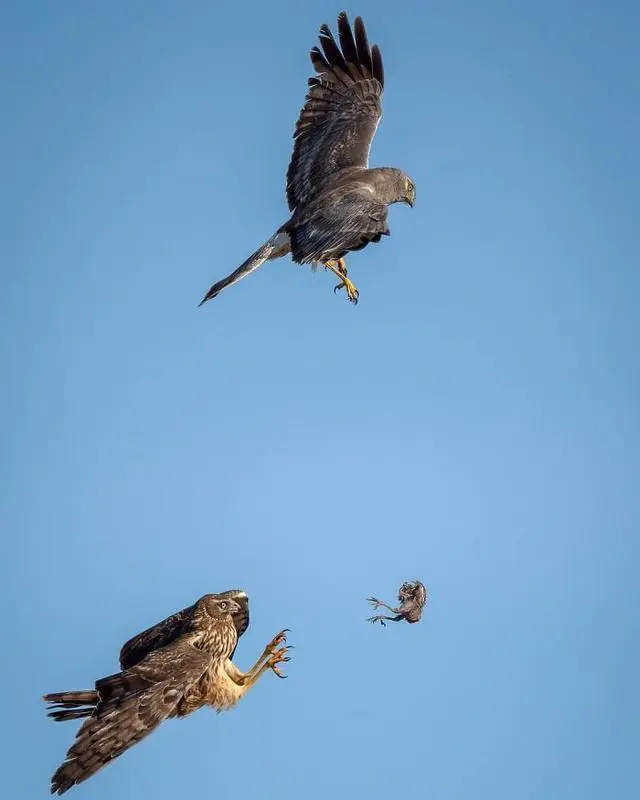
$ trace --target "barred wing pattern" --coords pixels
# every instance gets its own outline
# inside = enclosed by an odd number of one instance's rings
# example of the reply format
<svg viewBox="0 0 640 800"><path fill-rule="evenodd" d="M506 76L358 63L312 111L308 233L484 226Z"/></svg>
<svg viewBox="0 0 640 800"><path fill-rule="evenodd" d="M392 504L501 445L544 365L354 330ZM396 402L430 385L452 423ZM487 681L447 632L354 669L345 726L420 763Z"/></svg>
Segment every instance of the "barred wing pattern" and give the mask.
<svg viewBox="0 0 640 800"><path fill-rule="evenodd" d="M339 47L327 25L321 27L320 42L322 50L315 46L310 53L312 63L319 76L308 79L310 88L296 126L294 150L287 174L287 198L290 211L303 206L321 189L329 177L342 169L350 167L367 168L371 143L381 116L381 101L384 83L382 58L377 45L369 46L364 25L360 17L355 18L353 33L346 13L342 12L338 18Z"/></svg>
<svg viewBox="0 0 640 800"><path fill-rule="evenodd" d="M120 661L121 669L125 670L138 663L151 651L164 647L176 639L184 630L185 623L192 615L196 604L181 610L133 637L124 644L120 652ZM248 598L245 592L239 589L235 589L216 594L218 598L230 597L241 606L241 613L232 615L237 632L238 638L247 630L250 619ZM235 647L230 657L232 659L235 652Z"/></svg>
<svg viewBox="0 0 640 800"><path fill-rule="evenodd" d="M129 669L97 681L96 685L99 701L93 713L80 728L65 760L52 777L51 792L60 795L87 779L149 734L166 719L174 715L180 700L194 688L212 662L212 656L205 651L197 649L183 637L166 647L149 653L140 663Z"/></svg>

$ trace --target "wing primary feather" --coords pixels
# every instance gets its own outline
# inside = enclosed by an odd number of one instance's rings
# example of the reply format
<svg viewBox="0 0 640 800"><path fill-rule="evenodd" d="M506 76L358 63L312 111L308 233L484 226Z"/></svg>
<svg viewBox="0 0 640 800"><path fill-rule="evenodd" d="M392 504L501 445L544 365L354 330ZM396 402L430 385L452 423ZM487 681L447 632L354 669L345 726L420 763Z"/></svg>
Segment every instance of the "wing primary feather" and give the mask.
<svg viewBox="0 0 640 800"><path fill-rule="evenodd" d="M371 52L368 41L364 24L361 17L356 17L354 21L355 39L359 60L363 67L369 71L366 77L371 77L373 73Z"/></svg>
<svg viewBox="0 0 640 800"><path fill-rule="evenodd" d="M339 67L344 73L348 72L347 64L328 26L325 23L320 30L320 43L327 61L333 67Z"/></svg>
<svg viewBox="0 0 640 800"><path fill-rule="evenodd" d="M310 58L316 72L321 73L329 72L331 68L320 49L317 47L313 47L310 52Z"/></svg>
<svg viewBox="0 0 640 800"><path fill-rule="evenodd" d="M384 70L382 58L378 45L372 45L372 57L373 77L378 80L382 87L384 87Z"/></svg>
<svg viewBox="0 0 640 800"><path fill-rule="evenodd" d="M346 62L356 65L358 62L358 57L355 42L346 12L342 11L338 17L338 25L339 37L342 50Z"/></svg>

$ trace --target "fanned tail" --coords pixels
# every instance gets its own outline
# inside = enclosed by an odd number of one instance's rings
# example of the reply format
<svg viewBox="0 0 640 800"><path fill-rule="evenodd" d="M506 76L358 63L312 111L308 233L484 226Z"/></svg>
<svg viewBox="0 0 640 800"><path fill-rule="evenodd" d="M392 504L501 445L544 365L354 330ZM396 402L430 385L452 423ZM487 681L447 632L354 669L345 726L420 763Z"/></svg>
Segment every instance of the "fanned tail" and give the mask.
<svg viewBox="0 0 640 800"><path fill-rule="evenodd" d="M280 230L266 242L256 251L239 267L227 277L216 283L210 288L199 305L200 306L217 296L222 290L236 283L254 271L268 260L275 259L290 253L290 242L288 233Z"/></svg>
<svg viewBox="0 0 640 800"><path fill-rule="evenodd" d="M97 691L93 690L87 690L85 691L75 691L55 693L44 695L43 699L48 703L48 716L56 721L67 721L91 716L99 699Z"/></svg>

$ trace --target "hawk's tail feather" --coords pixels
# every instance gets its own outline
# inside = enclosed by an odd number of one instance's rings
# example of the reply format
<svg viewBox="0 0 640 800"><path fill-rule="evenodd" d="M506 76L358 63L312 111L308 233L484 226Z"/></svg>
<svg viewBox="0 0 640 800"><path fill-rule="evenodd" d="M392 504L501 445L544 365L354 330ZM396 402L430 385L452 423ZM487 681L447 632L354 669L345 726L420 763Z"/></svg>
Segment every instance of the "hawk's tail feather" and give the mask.
<svg viewBox="0 0 640 800"><path fill-rule="evenodd" d="M290 252L290 242L288 233L280 230L267 241L230 275L214 284L208 291L199 305L200 306L217 296L222 290L236 283L254 271L267 261L286 255Z"/></svg>
<svg viewBox="0 0 640 800"><path fill-rule="evenodd" d="M97 691L93 690L88 690L84 691L75 691L45 694L43 698L48 704L48 716L56 721L66 721L91 716L99 699Z"/></svg>
<svg viewBox="0 0 640 800"><path fill-rule="evenodd" d="M93 713L95 709L94 705L89 707L85 707L73 709L66 709L62 708L58 709L53 709L49 711L47 716L55 721L68 721L90 717Z"/></svg>

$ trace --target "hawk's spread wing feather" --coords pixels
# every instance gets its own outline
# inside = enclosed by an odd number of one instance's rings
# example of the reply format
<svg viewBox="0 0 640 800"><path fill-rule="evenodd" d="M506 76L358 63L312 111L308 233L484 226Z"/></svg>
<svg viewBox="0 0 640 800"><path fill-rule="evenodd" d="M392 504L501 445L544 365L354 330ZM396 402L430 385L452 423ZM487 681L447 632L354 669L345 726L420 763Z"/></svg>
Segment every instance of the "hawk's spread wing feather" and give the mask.
<svg viewBox="0 0 640 800"><path fill-rule="evenodd" d="M322 25L320 35L321 50L315 46L310 54L313 65L319 76L310 78L308 94L296 126L294 150L287 174L287 198L290 211L308 202L330 176L347 167L367 167L370 146L381 115L381 100L384 82L382 59L377 45L369 46L364 25L360 17L355 18L353 33L346 14L342 12L338 18L339 47L327 25Z"/></svg>
<svg viewBox="0 0 640 800"><path fill-rule="evenodd" d="M51 788L52 793L62 794L72 787L88 778L150 733L162 722L173 715L180 700L200 679L212 661L211 655L194 647L185 639L179 639L168 646L150 653L138 664L130 669L96 682L96 688L100 699L91 717L81 726L65 760L53 776Z"/></svg>
<svg viewBox="0 0 640 800"><path fill-rule="evenodd" d="M186 621L193 613L194 605L181 610L133 637L124 644L120 652L120 665L122 670L127 670L140 662L152 651L165 647L177 638L180 634Z"/></svg>
<svg viewBox="0 0 640 800"><path fill-rule="evenodd" d="M124 644L120 652L120 661L121 669L126 670L143 660L151 651L164 647L172 642L185 631L185 626L195 610L195 604L181 610L133 637ZM245 593L240 590L229 590L228 592L218 593L218 597L230 596L242 606L242 613L233 617L239 638L247 629L249 624L249 611L248 600ZM230 657L233 658L233 652Z"/></svg>

